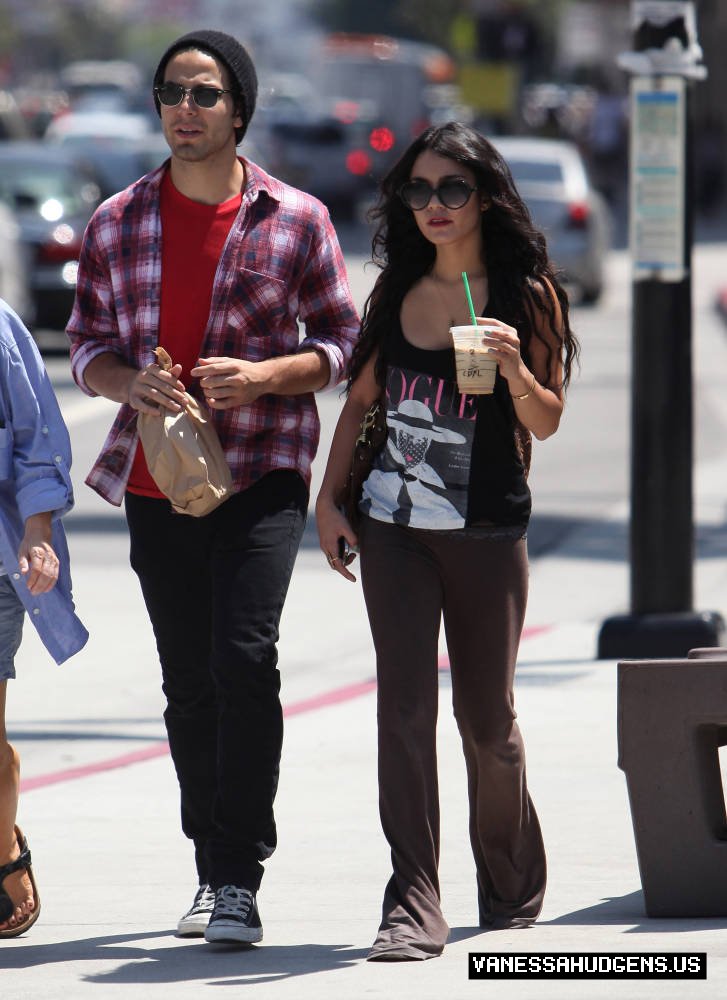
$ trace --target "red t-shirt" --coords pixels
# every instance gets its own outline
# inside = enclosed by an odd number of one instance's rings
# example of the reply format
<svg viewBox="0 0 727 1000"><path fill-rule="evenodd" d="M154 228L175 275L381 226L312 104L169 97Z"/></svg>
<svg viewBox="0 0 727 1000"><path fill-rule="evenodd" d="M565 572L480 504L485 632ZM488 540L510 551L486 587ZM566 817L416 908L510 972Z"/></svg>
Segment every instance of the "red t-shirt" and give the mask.
<svg viewBox="0 0 727 1000"><path fill-rule="evenodd" d="M190 370L197 364L209 317L214 276L224 245L241 203L241 194L218 205L207 205L189 199L175 188L168 170L160 188L160 203L162 238L162 279L161 283L159 345L168 351L174 363L182 365L181 380L188 389L191 381ZM163 497L149 473L140 442L137 448L127 487L132 493L159 498Z"/></svg>

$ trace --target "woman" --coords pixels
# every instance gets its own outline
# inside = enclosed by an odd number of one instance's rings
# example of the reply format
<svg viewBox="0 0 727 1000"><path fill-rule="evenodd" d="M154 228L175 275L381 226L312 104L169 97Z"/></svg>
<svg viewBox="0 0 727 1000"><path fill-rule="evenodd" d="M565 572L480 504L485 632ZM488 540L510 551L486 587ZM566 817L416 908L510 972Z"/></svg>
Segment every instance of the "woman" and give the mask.
<svg viewBox="0 0 727 1000"><path fill-rule="evenodd" d="M441 911L438 876L439 814L435 739L438 685L438 632L443 615L452 678L453 702L467 766L471 841L476 866L480 926L501 927L528 925L539 915L545 890L546 862L538 820L527 791L523 743L514 717L513 678L527 595L526 534L531 505L527 479L531 434L542 440L557 431L567 383L579 348L569 326L567 299L548 260L543 236L534 228L507 167L492 145L469 126L454 122L430 128L417 138L384 180L375 216L374 258L382 269L365 307L360 338L351 363L348 396L338 422L316 508L321 547L332 568L351 581L342 544L360 545L363 588L377 656L380 814L392 851L393 874L384 894L382 922L369 959L422 959L440 955L449 932ZM385 390L389 438L364 486L358 537L337 507L361 417ZM479 323L488 325L481 338L499 366L492 395L471 395L458 392L450 327L471 323L461 272L467 273Z"/></svg>
<svg viewBox="0 0 727 1000"><path fill-rule="evenodd" d="M34 341L17 316L0 299L0 940L17 936L29 930L40 914L40 901L33 874L27 841L16 824L19 790L19 755L7 738L5 716L7 681L15 676L14 658L20 645L26 610L50 654L59 664L82 648L89 635L74 613L67 548L60 518L73 505L70 441L55 395Z"/></svg>

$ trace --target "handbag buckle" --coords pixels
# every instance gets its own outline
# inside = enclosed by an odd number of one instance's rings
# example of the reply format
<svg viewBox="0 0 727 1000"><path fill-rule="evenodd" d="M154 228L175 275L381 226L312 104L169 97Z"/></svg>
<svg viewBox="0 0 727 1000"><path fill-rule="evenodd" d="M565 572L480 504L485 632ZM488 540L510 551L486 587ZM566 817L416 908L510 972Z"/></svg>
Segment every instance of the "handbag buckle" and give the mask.
<svg viewBox="0 0 727 1000"><path fill-rule="evenodd" d="M375 424L379 409L380 404L378 403L367 411L362 420L361 427L361 431L357 439L356 444L367 444L369 433Z"/></svg>

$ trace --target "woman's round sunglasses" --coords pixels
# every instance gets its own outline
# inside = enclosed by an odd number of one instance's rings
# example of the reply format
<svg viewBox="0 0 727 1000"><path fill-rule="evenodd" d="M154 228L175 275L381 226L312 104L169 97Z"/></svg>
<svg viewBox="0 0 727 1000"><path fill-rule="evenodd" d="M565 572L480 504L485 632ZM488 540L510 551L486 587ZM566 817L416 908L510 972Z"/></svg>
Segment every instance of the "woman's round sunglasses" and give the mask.
<svg viewBox="0 0 727 1000"><path fill-rule="evenodd" d="M168 107L174 107L180 105L187 95L191 95L193 101L199 108L209 109L215 106L222 95L231 93L231 91L207 85L198 85L191 88L186 88L177 83L169 81L153 88L160 103Z"/></svg>
<svg viewBox="0 0 727 1000"><path fill-rule="evenodd" d="M469 185L463 178L444 178L435 189L428 181L421 179L413 179L406 182L400 187L398 192L399 196L407 208L417 211L426 208L435 194L439 202L449 209L459 209L465 205L477 187Z"/></svg>

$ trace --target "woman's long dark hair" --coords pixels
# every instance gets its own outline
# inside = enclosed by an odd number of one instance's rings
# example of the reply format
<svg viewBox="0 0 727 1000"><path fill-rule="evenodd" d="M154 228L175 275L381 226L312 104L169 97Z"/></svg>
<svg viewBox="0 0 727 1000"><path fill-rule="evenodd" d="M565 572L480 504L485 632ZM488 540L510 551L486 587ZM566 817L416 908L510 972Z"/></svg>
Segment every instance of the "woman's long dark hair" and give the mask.
<svg viewBox="0 0 727 1000"><path fill-rule="evenodd" d="M408 290L432 269L436 254L434 245L420 233L411 210L404 205L397 193L402 184L409 179L415 160L428 149L473 171L479 191L491 201L488 210L481 213L484 244L484 261L490 282L490 304L498 317L518 330L524 359L529 361L529 345L534 336L545 342L536 325L536 310L546 313L553 333L562 343L563 386L567 385L580 348L570 327L568 299L548 258L544 235L534 227L529 212L517 191L508 166L492 144L471 127L456 121L426 129L412 144L383 179L378 202L371 213L371 220L378 223L373 239L372 258L381 271L364 307L361 331L349 368L349 388L375 349L379 349L376 367L377 382L384 386L387 340ZM560 307L561 323L556 322L557 311L548 284L553 288ZM551 377L551 356L554 352L548 348L548 377Z"/></svg>

